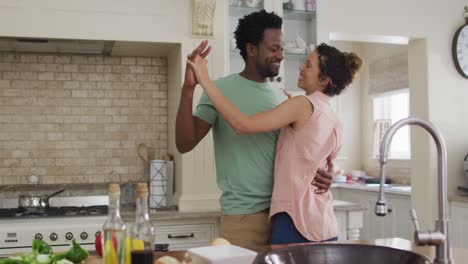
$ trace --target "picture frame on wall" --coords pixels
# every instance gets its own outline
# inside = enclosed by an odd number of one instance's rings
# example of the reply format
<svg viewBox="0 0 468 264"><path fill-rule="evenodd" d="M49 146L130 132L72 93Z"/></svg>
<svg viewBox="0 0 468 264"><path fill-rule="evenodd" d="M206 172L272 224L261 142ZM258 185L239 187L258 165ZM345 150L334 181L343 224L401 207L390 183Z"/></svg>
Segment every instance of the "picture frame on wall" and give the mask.
<svg viewBox="0 0 468 264"><path fill-rule="evenodd" d="M211 38L214 34L214 20L216 5L216 0L191 0L192 30L192 36L195 37Z"/></svg>

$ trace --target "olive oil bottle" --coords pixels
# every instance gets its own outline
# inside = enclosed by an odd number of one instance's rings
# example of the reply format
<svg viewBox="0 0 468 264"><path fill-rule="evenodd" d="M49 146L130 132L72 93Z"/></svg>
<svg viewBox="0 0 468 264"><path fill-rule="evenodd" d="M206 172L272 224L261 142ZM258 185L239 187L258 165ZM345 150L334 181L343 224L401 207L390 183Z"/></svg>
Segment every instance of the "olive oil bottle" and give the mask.
<svg viewBox="0 0 468 264"><path fill-rule="evenodd" d="M154 236L154 230L149 219L148 200L148 187L146 183L138 183L136 189L136 208L135 221L131 228L130 238L127 238L127 245L130 245L130 263L135 264L153 264Z"/></svg>
<svg viewBox="0 0 468 264"><path fill-rule="evenodd" d="M103 229L104 233L103 244L103 254L104 264L125 264L125 245L126 227L120 216L120 186L115 183L111 183L108 188L109 201L109 205L108 216L104 224Z"/></svg>

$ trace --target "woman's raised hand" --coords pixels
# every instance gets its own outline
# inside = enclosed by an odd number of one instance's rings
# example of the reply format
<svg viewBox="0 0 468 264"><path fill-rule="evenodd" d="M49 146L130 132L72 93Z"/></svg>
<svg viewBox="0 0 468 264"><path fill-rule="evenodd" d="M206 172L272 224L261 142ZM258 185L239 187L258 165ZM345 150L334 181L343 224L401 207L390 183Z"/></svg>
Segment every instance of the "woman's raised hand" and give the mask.
<svg viewBox="0 0 468 264"><path fill-rule="evenodd" d="M192 51L193 52L188 55L188 59L194 59L199 54L202 58L206 58L210 52L211 48L212 47L208 46L208 41L206 40L201 42L197 48ZM197 84L196 76L195 76L193 71L191 67L187 65L185 72L184 85L184 86L189 88L194 89Z"/></svg>
<svg viewBox="0 0 468 264"><path fill-rule="evenodd" d="M205 83L210 80L209 74L208 73L207 60L206 60L202 57L199 55L195 55L197 56L193 59L187 58L187 62L190 66L194 72L198 82L203 85Z"/></svg>

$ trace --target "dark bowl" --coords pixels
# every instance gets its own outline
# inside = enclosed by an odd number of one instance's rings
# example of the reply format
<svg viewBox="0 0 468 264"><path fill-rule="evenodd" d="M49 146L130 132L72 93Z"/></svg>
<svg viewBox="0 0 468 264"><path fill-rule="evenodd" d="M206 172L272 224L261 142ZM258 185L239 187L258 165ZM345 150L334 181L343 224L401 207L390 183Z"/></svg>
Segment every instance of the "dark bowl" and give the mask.
<svg viewBox="0 0 468 264"><path fill-rule="evenodd" d="M262 255L257 258L256 263L265 264L345 264L359 263L396 264L426 264L430 263L430 259L422 255L409 251L380 246L355 244L334 244L317 244L294 246L271 251Z"/></svg>

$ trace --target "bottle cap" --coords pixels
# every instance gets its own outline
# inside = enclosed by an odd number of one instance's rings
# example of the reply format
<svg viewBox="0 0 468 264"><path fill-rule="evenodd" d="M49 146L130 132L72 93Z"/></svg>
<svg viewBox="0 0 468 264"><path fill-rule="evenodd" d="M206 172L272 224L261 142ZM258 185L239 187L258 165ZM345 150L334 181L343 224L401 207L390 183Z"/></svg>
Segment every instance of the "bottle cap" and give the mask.
<svg viewBox="0 0 468 264"><path fill-rule="evenodd" d="M147 196L148 194L148 188L146 183L137 183L136 192L137 196L139 197L143 196Z"/></svg>
<svg viewBox="0 0 468 264"><path fill-rule="evenodd" d="M109 183L108 192L110 194L120 194L120 185L116 183L111 183L110 185Z"/></svg>

